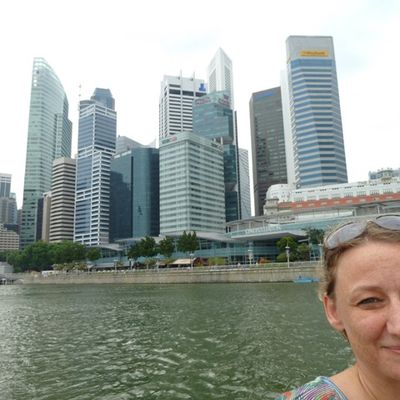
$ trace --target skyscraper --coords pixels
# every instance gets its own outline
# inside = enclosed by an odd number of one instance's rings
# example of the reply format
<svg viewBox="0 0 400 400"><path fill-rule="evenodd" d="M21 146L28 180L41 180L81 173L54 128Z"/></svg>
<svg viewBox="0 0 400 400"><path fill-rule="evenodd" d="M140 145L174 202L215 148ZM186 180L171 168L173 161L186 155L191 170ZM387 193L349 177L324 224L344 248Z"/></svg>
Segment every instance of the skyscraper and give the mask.
<svg viewBox="0 0 400 400"><path fill-rule="evenodd" d="M337 79L333 41L332 37L322 36L289 36L286 42L287 52L287 64L292 132L292 139L294 155L295 180L297 187L312 187L347 182L347 173Z"/></svg>
<svg viewBox="0 0 400 400"><path fill-rule="evenodd" d="M232 66L232 61L221 48L219 48L210 63L207 69L208 83L208 92L210 93L218 91L228 91L231 101L231 108L234 109L233 77Z"/></svg>
<svg viewBox="0 0 400 400"><path fill-rule="evenodd" d="M248 150L246 149L239 148L239 167L240 175L239 182L240 188L241 210L241 219L246 219L250 218L252 214L251 211L251 203L250 186L249 167L249 163Z"/></svg>
<svg viewBox="0 0 400 400"><path fill-rule="evenodd" d="M223 157L223 147L218 143L197 135L192 132L185 132L160 140L160 234L180 234L184 231L210 232L225 233L224 172Z"/></svg>
<svg viewBox="0 0 400 400"><path fill-rule="evenodd" d="M111 196L110 219L110 240L113 241L118 239L137 238L147 236L159 236L159 150L155 148L140 145L135 141L134 148L115 155L112 161L111 168Z"/></svg>
<svg viewBox="0 0 400 400"><path fill-rule="evenodd" d="M0 173L0 198L4 197L6 198L10 197L11 179L11 174Z"/></svg>
<svg viewBox="0 0 400 400"><path fill-rule="evenodd" d="M68 101L64 90L60 81L48 63L42 58L35 58L33 64L29 121L25 173L22 216L21 237L21 247L33 243L36 239L36 230L38 201L44 193L51 189L52 164L54 159L64 156L70 157L71 149L72 124L68 117Z"/></svg>
<svg viewBox="0 0 400 400"><path fill-rule="evenodd" d="M75 216L74 241L90 246L97 246L109 243L110 182L111 159L115 151L117 117L114 104L114 100L109 89L102 89L96 88L90 100L80 101L77 170L75 204Z"/></svg>
<svg viewBox="0 0 400 400"><path fill-rule="evenodd" d="M253 175L253 180L255 211L256 216L262 215L267 191L270 185L287 182L285 150L285 142L282 110L281 91L279 87L253 93L250 100L250 114L251 136Z"/></svg>
<svg viewBox="0 0 400 400"><path fill-rule="evenodd" d="M51 191L52 195L50 217L49 240L51 242L57 242L65 240L73 241L74 225L75 191L76 167L76 160L74 159L62 157L53 161L52 183L52 187Z"/></svg>
<svg viewBox="0 0 400 400"><path fill-rule="evenodd" d="M231 107L229 91L222 91L218 92L213 92L194 101L193 112L193 132L202 137L217 141L223 146L224 154L224 174L225 202L226 222L240 219L239 175L238 160L238 152L234 128L234 120L233 111Z"/></svg>
<svg viewBox="0 0 400 400"><path fill-rule="evenodd" d="M193 100L206 94L206 88L203 80L193 78L186 78L181 76L165 76L161 84L161 89L159 103L159 137L161 138L185 131L192 131L192 116Z"/></svg>

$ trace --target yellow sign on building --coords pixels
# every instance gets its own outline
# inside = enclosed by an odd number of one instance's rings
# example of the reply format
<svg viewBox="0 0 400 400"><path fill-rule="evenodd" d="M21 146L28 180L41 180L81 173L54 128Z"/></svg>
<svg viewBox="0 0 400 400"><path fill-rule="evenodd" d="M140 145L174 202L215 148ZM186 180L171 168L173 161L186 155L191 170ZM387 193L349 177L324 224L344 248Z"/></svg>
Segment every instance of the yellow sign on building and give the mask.
<svg viewBox="0 0 400 400"><path fill-rule="evenodd" d="M328 51L326 50L304 50L300 51L300 56L303 57L328 57L329 55Z"/></svg>

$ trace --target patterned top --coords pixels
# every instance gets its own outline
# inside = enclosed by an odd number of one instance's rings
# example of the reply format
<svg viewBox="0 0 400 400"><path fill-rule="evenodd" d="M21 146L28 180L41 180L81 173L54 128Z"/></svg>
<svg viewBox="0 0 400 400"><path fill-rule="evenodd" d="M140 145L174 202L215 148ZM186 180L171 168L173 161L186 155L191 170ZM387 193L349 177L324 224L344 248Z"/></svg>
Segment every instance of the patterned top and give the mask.
<svg viewBox="0 0 400 400"><path fill-rule="evenodd" d="M346 396L342 392L329 378L325 377L317 377L316 379L300 387L288 392L286 392L276 398L275 400L348 400Z"/></svg>

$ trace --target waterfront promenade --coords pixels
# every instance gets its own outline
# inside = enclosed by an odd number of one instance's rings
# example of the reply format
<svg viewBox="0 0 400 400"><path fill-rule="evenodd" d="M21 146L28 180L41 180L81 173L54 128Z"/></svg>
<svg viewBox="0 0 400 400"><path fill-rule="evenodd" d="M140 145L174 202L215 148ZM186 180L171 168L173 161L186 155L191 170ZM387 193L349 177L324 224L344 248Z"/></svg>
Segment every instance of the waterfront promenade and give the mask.
<svg viewBox="0 0 400 400"><path fill-rule="evenodd" d="M319 262L310 262L296 263L292 262L288 268L286 263L274 264L267 264L264 266L222 266L185 268L177 269L162 269L111 271L101 272L76 272L51 274L43 276L40 272L17 274L12 274L13 279L17 279L16 283L27 284L113 284L173 284L196 283L249 283L286 282L290 282L300 277L318 278L320 275L320 266Z"/></svg>

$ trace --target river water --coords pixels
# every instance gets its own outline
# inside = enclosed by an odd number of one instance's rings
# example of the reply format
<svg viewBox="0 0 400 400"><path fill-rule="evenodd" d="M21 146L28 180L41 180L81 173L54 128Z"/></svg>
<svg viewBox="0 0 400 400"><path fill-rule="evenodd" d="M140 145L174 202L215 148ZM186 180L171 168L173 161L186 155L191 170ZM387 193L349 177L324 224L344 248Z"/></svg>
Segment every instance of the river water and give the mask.
<svg viewBox="0 0 400 400"><path fill-rule="evenodd" d="M328 326L314 284L273 283L269 284L124 285L26 285L0 286L0 400L62 400L189 399L272 399L277 393L298 385L319 375L329 375L346 367L351 361L351 353L343 339Z"/></svg>

